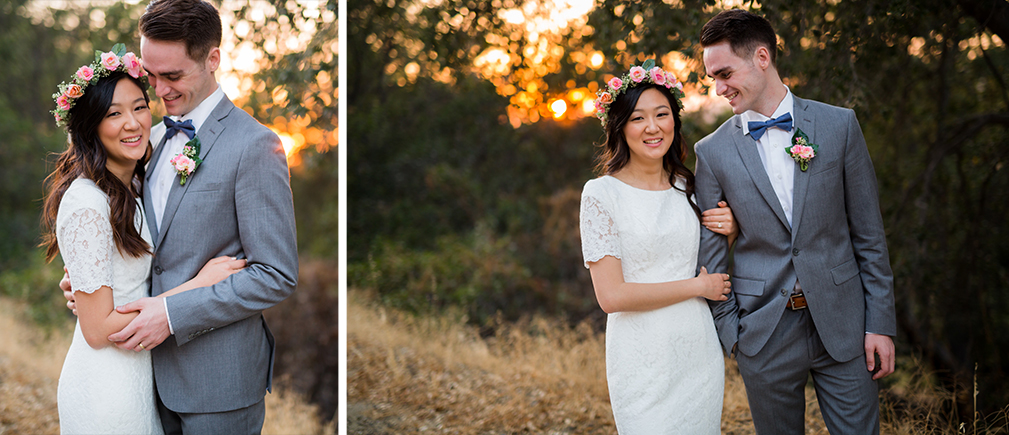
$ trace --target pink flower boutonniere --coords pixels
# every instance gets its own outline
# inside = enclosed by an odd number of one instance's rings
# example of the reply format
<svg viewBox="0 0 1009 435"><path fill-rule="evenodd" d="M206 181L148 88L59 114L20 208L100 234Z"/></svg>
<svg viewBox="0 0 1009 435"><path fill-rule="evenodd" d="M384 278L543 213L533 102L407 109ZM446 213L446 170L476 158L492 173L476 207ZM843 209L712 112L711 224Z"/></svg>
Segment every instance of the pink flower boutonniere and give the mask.
<svg viewBox="0 0 1009 435"><path fill-rule="evenodd" d="M796 132L792 137L790 146L786 147L786 151L792 159L800 165L800 170L804 172L808 169L808 165L811 159L815 157L818 150L818 145L810 143L807 135L796 127Z"/></svg>
<svg viewBox="0 0 1009 435"><path fill-rule="evenodd" d="M199 137L195 136L184 145L182 152L171 159L170 162L181 178L180 185L185 185L187 180L195 171L202 162L202 159L199 157L200 149Z"/></svg>

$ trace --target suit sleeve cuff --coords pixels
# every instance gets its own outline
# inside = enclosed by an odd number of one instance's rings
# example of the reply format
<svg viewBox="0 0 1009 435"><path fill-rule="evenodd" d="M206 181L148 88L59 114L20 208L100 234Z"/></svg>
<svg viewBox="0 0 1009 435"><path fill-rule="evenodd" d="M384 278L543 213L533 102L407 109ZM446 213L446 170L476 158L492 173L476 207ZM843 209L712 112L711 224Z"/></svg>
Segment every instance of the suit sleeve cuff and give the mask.
<svg viewBox="0 0 1009 435"><path fill-rule="evenodd" d="M168 308L167 303L168 298L163 298L164 302L166 317L169 329L171 335L174 335L174 332Z"/></svg>

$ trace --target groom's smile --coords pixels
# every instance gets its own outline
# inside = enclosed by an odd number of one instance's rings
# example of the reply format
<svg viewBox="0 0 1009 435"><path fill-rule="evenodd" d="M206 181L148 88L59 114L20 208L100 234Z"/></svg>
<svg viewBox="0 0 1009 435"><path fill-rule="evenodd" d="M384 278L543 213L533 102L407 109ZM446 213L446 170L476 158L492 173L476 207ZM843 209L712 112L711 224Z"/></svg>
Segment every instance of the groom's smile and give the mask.
<svg viewBox="0 0 1009 435"><path fill-rule="evenodd" d="M149 74L149 81L157 97L161 98L169 115L182 116L192 111L201 102L217 89L217 84L214 74L220 62L220 52L216 47L212 48L204 60L196 61L190 57L184 42L157 40L141 37L141 52L145 68Z"/></svg>

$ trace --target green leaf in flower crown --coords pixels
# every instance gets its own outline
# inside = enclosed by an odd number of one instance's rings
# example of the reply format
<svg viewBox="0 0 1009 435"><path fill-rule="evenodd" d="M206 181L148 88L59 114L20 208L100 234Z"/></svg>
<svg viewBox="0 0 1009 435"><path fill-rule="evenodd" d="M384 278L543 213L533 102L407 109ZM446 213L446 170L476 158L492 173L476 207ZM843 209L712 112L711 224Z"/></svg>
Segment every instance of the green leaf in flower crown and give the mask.
<svg viewBox="0 0 1009 435"><path fill-rule="evenodd" d="M642 68L646 70L646 71L650 70L655 66L655 62L654 59L646 59L642 65Z"/></svg>
<svg viewBox="0 0 1009 435"><path fill-rule="evenodd" d="M111 50L117 57L122 57L126 52L126 48L125 44L121 43L117 43L115 44L114 44Z"/></svg>
<svg viewBox="0 0 1009 435"><path fill-rule="evenodd" d="M96 64L100 64L102 52L99 50L95 50L95 58L94 63Z"/></svg>

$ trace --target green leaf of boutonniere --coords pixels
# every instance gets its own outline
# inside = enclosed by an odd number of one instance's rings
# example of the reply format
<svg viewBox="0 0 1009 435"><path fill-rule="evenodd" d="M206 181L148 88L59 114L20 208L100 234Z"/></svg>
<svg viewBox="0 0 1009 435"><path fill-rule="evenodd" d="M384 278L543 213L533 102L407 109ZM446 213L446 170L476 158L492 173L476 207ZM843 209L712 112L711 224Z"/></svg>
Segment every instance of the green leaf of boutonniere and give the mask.
<svg viewBox="0 0 1009 435"><path fill-rule="evenodd" d="M170 162L180 177L180 185L185 185L188 179L196 170L203 161L199 156L200 152L200 142L198 136L195 136L185 144L181 153L172 158Z"/></svg>
<svg viewBox="0 0 1009 435"><path fill-rule="evenodd" d="M799 163L801 171L805 172L811 159L813 159L818 151L818 145L810 143L809 138L801 129L796 128L791 140L790 145L784 149L793 160Z"/></svg>

